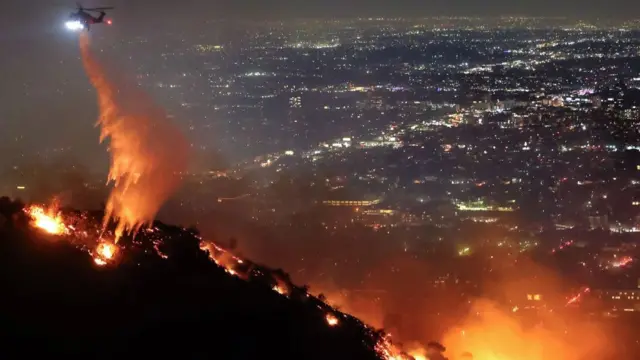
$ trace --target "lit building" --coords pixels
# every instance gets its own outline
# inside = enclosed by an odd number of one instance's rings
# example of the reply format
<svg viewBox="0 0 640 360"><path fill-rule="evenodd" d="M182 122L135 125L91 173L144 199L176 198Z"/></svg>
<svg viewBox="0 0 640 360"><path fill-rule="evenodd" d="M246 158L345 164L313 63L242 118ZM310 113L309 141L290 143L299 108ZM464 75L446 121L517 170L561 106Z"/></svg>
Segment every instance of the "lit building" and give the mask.
<svg viewBox="0 0 640 360"><path fill-rule="evenodd" d="M401 221L401 217L398 211L389 209L374 209L362 210L355 208L358 213L357 219L364 224L370 226L384 226L393 225Z"/></svg>
<svg viewBox="0 0 640 360"><path fill-rule="evenodd" d="M377 210L364 210L362 214L366 216L387 216L394 215L398 212L396 210L386 209L379 209Z"/></svg>
<svg viewBox="0 0 640 360"><path fill-rule="evenodd" d="M633 312L640 311L640 289L604 289L598 291L598 296L609 312Z"/></svg>
<svg viewBox="0 0 640 360"><path fill-rule="evenodd" d="M601 229L608 230L609 228L608 217L605 213L605 215L602 215L588 216L589 223L590 225L590 229L594 230L595 229Z"/></svg>
<svg viewBox="0 0 640 360"><path fill-rule="evenodd" d="M369 200L325 200L321 203L328 206L339 206L360 207L366 207L375 205L380 203L382 199L373 199Z"/></svg>
<svg viewBox="0 0 640 360"><path fill-rule="evenodd" d="M514 208L509 206L500 206L492 204L486 204L484 200L479 199L474 201L466 201L468 202L459 201L455 202L456 207L458 211L485 211L489 212L493 211L502 212L510 212L514 211Z"/></svg>
<svg viewBox="0 0 640 360"><path fill-rule="evenodd" d="M526 296L528 301L541 301L542 299L542 295L540 294L527 294Z"/></svg>
<svg viewBox="0 0 640 360"><path fill-rule="evenodd" d="M524 310L529 310L543 308L546 306L545 300L547 300L543 295L537 292L529 292L525 293L519 293L513 298L511 302L514 306L513 311Z"/></svg>
<svg viewBox="0 0 640 360"><path fill-rule="evenodd" d="M289 104L291 108L301 108L302 104L301 101L301 97L297 96L298 97L291 97L289 100Z"/></svg>
<svg viewBox="0 0 640 360"><path fill-rule="evenodd" d="M623 111L621 115L626 120L635 121L639 119L640 119L640 108L633 106L632 108L628 108Z"/></svg>
<svg viewBox="0 0 640 360"><path fill-rule="evenodd" d="M332 192L331 198L322 201L321 203L326 206L343 207L369 207L378 204L382 201L381 197L371 193L366 193L360 192L355 189L351 189L340 186L340 189Z"/></svg>

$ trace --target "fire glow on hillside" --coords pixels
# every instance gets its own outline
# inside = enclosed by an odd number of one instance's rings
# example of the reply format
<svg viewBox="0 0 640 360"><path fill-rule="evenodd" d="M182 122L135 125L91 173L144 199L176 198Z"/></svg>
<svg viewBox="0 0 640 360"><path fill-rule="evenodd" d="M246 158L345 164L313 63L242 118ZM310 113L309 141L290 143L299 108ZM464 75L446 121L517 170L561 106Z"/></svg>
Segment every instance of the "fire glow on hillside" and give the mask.
<svg viewBox="0 0 640 360"><path fill-rule="evenodd" d="M32 219L35 226L52 235L61 235L66 234L69 232L64 223L61 215L54 206L47 209L41 206L30 206L24 210Z"/></svg>
<svg viewBox="0 0 640 360"><path fill-rule="evenodd" d="M473 316L466 320L461 328L452 329L445 337L445 343L455 351L471 351L478 360L539 360L547 358L545 349L549 348L561 355L554 359L578 359L587 352L602 345L602 336L585 325L572 328L550 313L549 321L560 321L563 329L569 329L576 335L572 339L588 338L590 346L582 346L583 350L579 350L557 331L540 328L529 330L524 329L505 312L500 310L490 303L479 302L474 308ZM49 236L67 241L89 254L97 266L117 266L119 255L127 251L127 245L120 243L118 245L101 237L101 227L98 220L92 223L88 217L81 214L66 215L54 208L46 209L41 206L28 206L24 210L31 220L31 225ZM301 297L318 300L318 309L322 314L322 322L332 329L340 327L344 319L352 317L321 301L307 292L307 289L294 285L288 278L286 274L269 269L237 256L214 243L193 235L196 240L200 242L200 249L208 254L209 259L231 276L244 280L263 279L271 290L286 298L293 300ZM417 345L410 346L407 352L393 342L390 334L377 334L372 327L363 325L376 344L373 349L382 360L414 360L427 358L424 347ZM167 259L168 255L162 252L163 238L168 235L160 228L156 226L141 230L151 242L158 258ZM590 290L586 288L568 300L567 306L576 302Z"/></svg>
<svg viewBox="0 0 640 360"><path fill-rule="evenodd" d="M48 235L65 239L90 255L97 266L104 266L110 264L116 264L116 258L123 249L114 243L100 238L101 233L99 225L91 228L83 228L79 222L73 221L73 217L66 217L54 207L46 211L44 206L32 205L24 209L25 214L30 218L32 226ZM240 258L230 253L214 243L205 241L198 237L201 250L206 251L213 262L225 270L228 274L245 280L257 275L270 275L273 285L272 290L287 298L295 290L299 291L303 288L296 287L286 279L280 277L275 273L267 274L265 268L257 266L251 262ZM393 345L389 336L382 336L374 347L381 359L392 360L411 360L410 356L401 352L399 348ZM339 326L341 317L349 316L338 311L326 303L321 310L325 312L324 319L327 326L334 327ZM156 235L160 230L153 227L142 231ZM154 245L158 256L166 260L167 255L161 252L155 243ZM373 335L374 333L372 328L367 327ZM98 244L92 247L88 245L92 243ZM305 297L311 297L309 293L305 293Z"/></svg>
<svg viewBox="0 0 640 360"><path fill-rule="evenodd" d="M30 219L31 225L49 235L65 237L71 242L88 251L97 265L102 266L106 265L114 260L119 248L114 244L116 243L104 239L101 231L88 229L78 230L75 225L63 217L62 213L55 204L48 207L37 205L32 205L25 208L24 211ZM95 246L90 246L93 242Z"/></svg>

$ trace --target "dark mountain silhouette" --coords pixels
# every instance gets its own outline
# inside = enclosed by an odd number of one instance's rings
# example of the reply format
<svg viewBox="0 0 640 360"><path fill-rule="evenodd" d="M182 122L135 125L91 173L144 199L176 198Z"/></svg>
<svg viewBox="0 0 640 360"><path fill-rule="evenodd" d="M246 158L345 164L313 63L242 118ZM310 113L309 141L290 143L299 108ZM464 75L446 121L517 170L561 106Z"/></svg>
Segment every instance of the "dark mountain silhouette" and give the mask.
<svg viewBox="0 0 640 360"><path fill-rule="evenodd" d="M379 359L375 346L383 333L368 328L356 318L339 312L306 292L307 288L293 286L284 272L250 264L252 274L246 280L230 275L208 257L208 253L200 249L200 241L195 231L156 223L154 237L162 236L162 243L154 242L146 232L139 233L135 238L124 237L118 245L123 246L116 263L99 268L82 248L58 237L44 234L31 226L21 204L2 198L0 204L0 284L2 303L0 307L1 335L4 341L0 349L0 358L12 358L48 355L68 358L105 359L174 357L184 359ZM286 283L290 292L284 296L273 290L275 279ZM100 222L101 212L82 215L89 221ZM336 326L329 326L326 319L328 313L340 319ZM161 257L158 251L167 255L167 260Z"/></svg>

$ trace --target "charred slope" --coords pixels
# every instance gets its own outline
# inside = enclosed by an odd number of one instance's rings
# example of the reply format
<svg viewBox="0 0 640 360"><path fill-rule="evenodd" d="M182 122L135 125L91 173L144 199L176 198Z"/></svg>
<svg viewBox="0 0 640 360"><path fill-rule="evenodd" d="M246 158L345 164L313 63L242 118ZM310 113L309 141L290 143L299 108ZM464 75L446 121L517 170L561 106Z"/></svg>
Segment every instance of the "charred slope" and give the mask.
<svg viewBox="0 0 640 360"><path fill-rule="evenodd" d="M376 359L375 345L379 335L354 318L335 311L319 300L306 294L306 289L293 287L287 297L272 290L269 278L254 277L244 280L230 275L209 259L208 254L200 249L198 237L180 228L156 224L165 241L161 245L166 260L149 250L152 246L142 233L135 241L149 246L131 247L131 251L124 251L118 263L111 266L97 267L83 250L58 238L47 236L30 227L17 207L2 210L4 221L0 221L0 287L2 294L0 316L3 345L0 349L0 357L7 358L43 355L105 359L138 356L146 358L176 356L182 358L252 359L261 358L298 359ZM334 312L341 322L335 326L327 326L326 311ZM262 273L272 270L256 267Z"/></svg>

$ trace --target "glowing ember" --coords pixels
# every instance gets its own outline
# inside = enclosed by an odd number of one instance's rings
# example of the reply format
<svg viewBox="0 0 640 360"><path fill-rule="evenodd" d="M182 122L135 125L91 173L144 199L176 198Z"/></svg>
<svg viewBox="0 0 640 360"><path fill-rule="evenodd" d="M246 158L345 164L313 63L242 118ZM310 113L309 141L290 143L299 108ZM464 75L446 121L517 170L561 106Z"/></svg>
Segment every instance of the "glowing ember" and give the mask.
<svg viewBox="0 0 640 360"><path fill-rule="evenodd" d="M558 247L552 249L551 252L554 253L555 253L560 250L563 250L568 247L572 245L573 245L574 241L572 240L568 241L565 241L561 243Z"/></svg>
<svg viewBox="0 0 640 360"><path fill-rule="evenodd" d="M116 250L115 245L108 243L103 243L99 245L98 250L98 254L106 259L112 259L114 255Z"/></svg>
<svg viewBox="0 0 640 360"><path fill-rule="evenodd" d="M326 316L326 320L329 326L336 326L339 322L338 318L336 317L332 314L327 314Z"/></svg>
<svg viewBox="0 0 640 360"><path fill-rule="evenodd" d="M107 264L106 263L114 258L117 248L113 243L107 242L101 242L96 249L96 254L94 258L94 262L98 265L102 266Z"/></svg>
<svg viewBox="0 0 640 360"><path fill-rule="evenodd" d="M577 302L581 299L582 295L586 294L590 292L590 288L587 287L587 288L582 289L579 293L571 297L568 301L565 306L568 306Z"/></svg>
<svg viewBox="0 0 640 360"><path fill-rule="evenodd" d="M625 256L614 262L610 265L614 268L617 268L624 267L632 262L633 260L632 258L628 256Z"/></svg>
<svg viewBox="0 0 640 360"><path fill-rule="evenodd" d="M31 217L34 226L50 234L59 235L67 234L69 231L65 225L61 214L52 208L46 210L42 207L33 205L25 209L25 212Z"/></svg>

